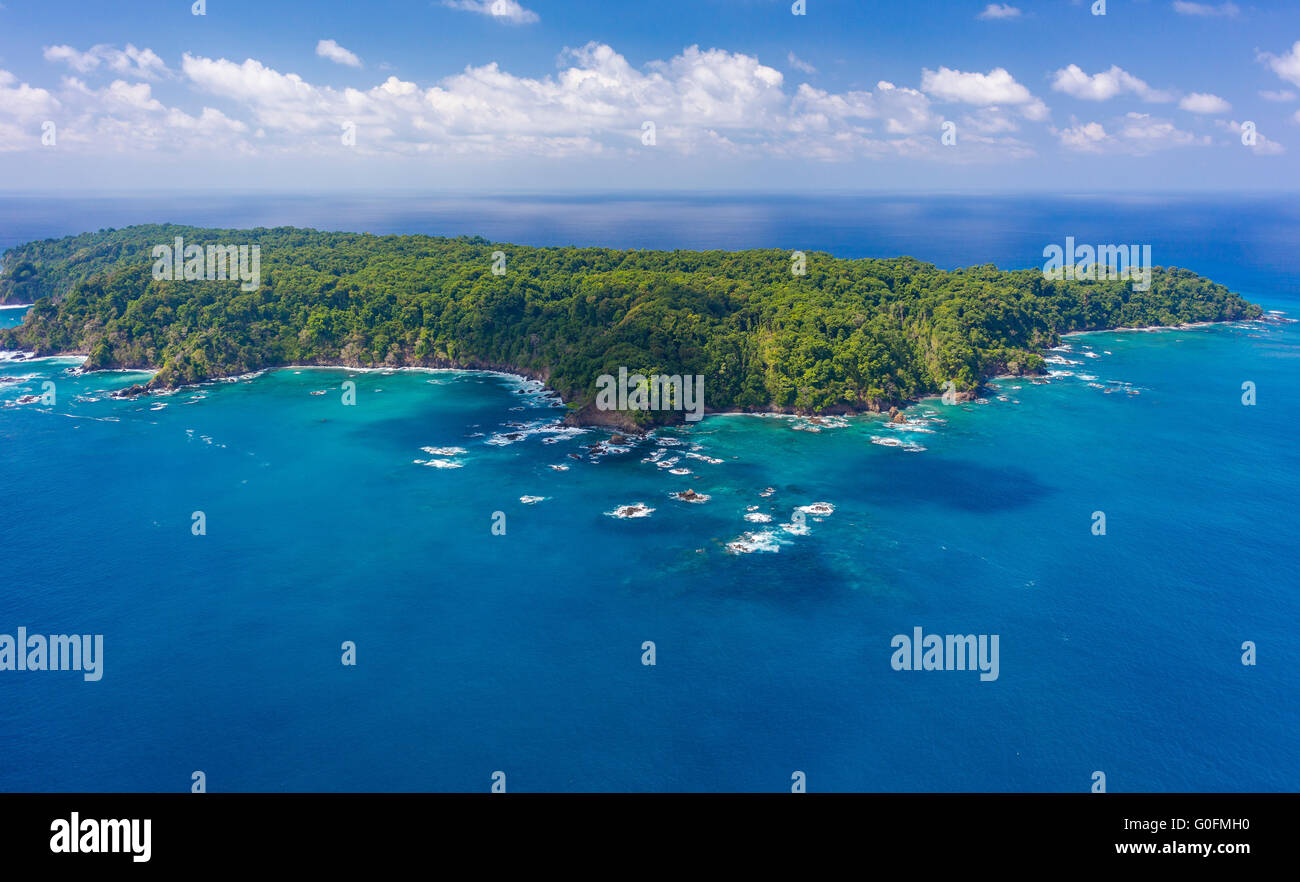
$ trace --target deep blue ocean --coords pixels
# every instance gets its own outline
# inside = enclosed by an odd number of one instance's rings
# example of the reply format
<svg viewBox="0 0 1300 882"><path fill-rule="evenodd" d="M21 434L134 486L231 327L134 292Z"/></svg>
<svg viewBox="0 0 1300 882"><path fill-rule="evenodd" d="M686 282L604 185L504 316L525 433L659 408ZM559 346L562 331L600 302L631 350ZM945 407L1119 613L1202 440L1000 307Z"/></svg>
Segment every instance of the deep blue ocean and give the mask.
<svg viewBox="0 0 1300 882"><path fill-rule="evenodd" d="M0 672L0 791L186 791L200 769L211 791L487 791L501 770L511 791L787 791L800 770L810 791L1087 791L1100 770L1110 791L1300 790L1300 602L1296 581L1300 324L1273 322L1074 336L1052 358L1050 383L998 379L982 404L918 403L911 432L865 416L819 426L787 417L717 416L605 453L589 450L609 433L557 431L555 402L519 380L494 374L288 369L132 401L105 397L141 374L76 374L70 360L0 361L0 632L104 634L103 679L66 672ZM1300 318L1300 209L1293 200L1239 197L898 197L314 198L230 197L0 197L0 245L134 223L167 221L233 227L292 225L386 233L477 234L512 243L671 248L781 247L853 257L907 254L942 265L1038 266L1049 243L1151 243L1155 262L1198 270L1269 309ZM974 671L894 671L890 639L918 627L928 634L999 635L999 678L986 682ZM654 510L640 519L608 514L636 502ZM55 401L17 404L54 382ZM697 504L671 497L687 487L710 498ZM342 404L341 383L356 382L356 406ZM356 666L341 664L343 642L356 643ZM1242 405L1242 383L1255 383L1257 404ZM1256 644L1257 665L1242 664L1243 642ZM1093 535L1093 512L1105 512L1106 535ZM192 513L203 512L207 534L192 534ZM654 641L656 665L642 664L644 642ZM20 321L22 310L0 310L0 324Z"/></svg>

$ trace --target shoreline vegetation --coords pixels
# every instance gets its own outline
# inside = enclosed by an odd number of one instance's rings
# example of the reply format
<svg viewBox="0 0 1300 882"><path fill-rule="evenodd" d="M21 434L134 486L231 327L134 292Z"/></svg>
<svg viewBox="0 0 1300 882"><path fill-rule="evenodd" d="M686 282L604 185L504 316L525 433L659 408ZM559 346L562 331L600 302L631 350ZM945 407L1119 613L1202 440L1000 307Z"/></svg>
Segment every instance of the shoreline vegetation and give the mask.
<svg viewBox="0 0 1300 882"><path fill-rule="evenodd" d="M625 368L630 373L704 377L705 412L828 415L882 413L951 390L968 401L990 377L1045 374L1042 352L1076 332L1172 327L1259 318L1263 311L1226 288L1185 269L1156 267L1149 291L1134 291L1129 280L1046 280L1039 269L1004 271L988 265L945 271L909 257L849 260L808 251L804 275L793 274L790 250L662 251L516 246L475 237L381 236L297 229L212 230L171 225L144 225L29 243L6 251L0 280L0 304L33 303L21 326L0 330L0 348L86 357L83 370L154 370L152 378L123 392L138 394L291 366L355 369L418 368L497 371L541 382L567 403L569 423L634 431L682 420L682 410L621 411L596 408L596 378ZM260 245L262 282L255 291L240 291L240 281L179 281L154 279L152 250L179 237L196 246Z"/></svg>

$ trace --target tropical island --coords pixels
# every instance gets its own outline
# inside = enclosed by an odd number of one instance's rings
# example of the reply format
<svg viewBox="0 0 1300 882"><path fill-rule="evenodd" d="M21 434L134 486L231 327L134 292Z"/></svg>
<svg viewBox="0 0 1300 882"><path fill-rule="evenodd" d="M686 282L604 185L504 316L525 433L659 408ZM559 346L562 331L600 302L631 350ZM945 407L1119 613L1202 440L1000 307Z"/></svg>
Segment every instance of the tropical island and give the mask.
<svg viewBox="0 0 1300 882"><path fill-rule="evenodd" d="M796 275L790 250L666 251L508 245L476 237L382 236L288 228L236 230L167 225L143 225L28 243L6 251L0 276L0 303L34 303L19 327L0 331L0 348L86 356L85 370L134 368L157 371L137 392L165 389L287 365L488 369L512 372L543 381L569 404L571 421L634 427L681 419L681 411L602 412L595 405L597 377L620 372L704 377L707 410L833 414L880 412L950 387L966 398L992 375L1043 373L1041 350L1059 344L1061 333L1257 318L1262 310L1224 287L1185 269L1156 267L1149 290L1135 291L1130 280L1047 280L1040 269L1002 271L990 264L947 271L912 258L846 259L809 251ZM199 247L259 246L261 279L253 291L239 281L157 278L155 249L179 239Z"/></svg>

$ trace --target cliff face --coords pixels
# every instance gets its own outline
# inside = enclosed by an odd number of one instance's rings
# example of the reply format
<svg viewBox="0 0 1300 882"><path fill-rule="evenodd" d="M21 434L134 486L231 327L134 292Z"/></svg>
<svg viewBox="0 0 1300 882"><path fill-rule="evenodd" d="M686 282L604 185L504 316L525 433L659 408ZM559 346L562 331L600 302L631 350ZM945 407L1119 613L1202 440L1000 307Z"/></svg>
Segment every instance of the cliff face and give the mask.
<svg viewBox="0 0 1300 882"><path fill-rule="evenodd" d="M649 420L639 424L630 412L614 410L600 410L593 403L569 412L564 419L567 425L590 427L601 427L631 434L640 434L655 424Z"/></svg>

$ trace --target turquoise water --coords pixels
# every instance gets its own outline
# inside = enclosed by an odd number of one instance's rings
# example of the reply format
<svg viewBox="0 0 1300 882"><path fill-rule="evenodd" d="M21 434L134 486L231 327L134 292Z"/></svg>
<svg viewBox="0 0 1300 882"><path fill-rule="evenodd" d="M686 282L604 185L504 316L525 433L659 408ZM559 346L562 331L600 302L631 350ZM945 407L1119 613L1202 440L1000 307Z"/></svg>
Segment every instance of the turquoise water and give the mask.
<svg viewBox="0 0 1300 882"><path fill-rule="evenodd" d="M486 790L501 769L511 790L787 790L797 769L813 790L1086 790L1100 769L1111 791L1296 790L1300 785L1295 517L1300 470L1293 439L1300 324L1248 323L1150 333L1103 333L1071 337L1050 384L1000 379L983 405L923 402L909 412L933 432L900 432L869 416L818 428L798 419L720 416L595 457L588 447L609 434L553 431L554 402L517 380L493 374L288 369L141 400L107 398L140 374L74 374L70 361L0 361L0 419L1 632L103 633L105 676L93 684L72 673L0 672L0 790L186 790L196 769L218 790ZM893 671L892 636L925 632L1000 635L1000 673ZM783 529L800 506L830 502L832 515L804 514L805 534ZM606 513L637 501L655 509L648 517L619 519ZM54 381L56 403L14 404ZM1241 665L1241 643L1257 643L1259 665ZM669 496L688 487L711 498L695 505ZM342 642L355 641L358 665L341 665ZM1242 382L1256 383L1258 405L1242 406ZM1092 535L1092 512L1106 512L1106 536ZM343 381L356 382L356 406L342 404ZM656 665L642 665L642 642L655 642ZM191 534L193 512L206 515L206 535ZM750 539L751 554L727 551L749 531ZM1266 308L1295 309L1254 290ZM924 450L871 443L893 437Z"/></svg>

